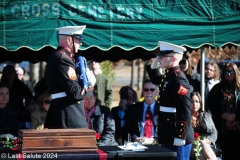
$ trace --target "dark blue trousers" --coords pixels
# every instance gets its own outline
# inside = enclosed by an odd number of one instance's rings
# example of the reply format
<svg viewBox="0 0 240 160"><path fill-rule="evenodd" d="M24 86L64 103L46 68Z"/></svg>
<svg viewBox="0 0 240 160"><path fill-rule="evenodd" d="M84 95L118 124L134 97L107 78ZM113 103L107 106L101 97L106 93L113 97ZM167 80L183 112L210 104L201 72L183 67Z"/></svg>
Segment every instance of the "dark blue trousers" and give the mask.
<svg viewBox="0 0 240 160"><path fill-rule="evenodd" d="M190 158L190 154L192 146L192 143L188 144L187 144L183 146L162 146L166 148L174 151L177 152L177 156L175 160L189 160Z"/></svg>

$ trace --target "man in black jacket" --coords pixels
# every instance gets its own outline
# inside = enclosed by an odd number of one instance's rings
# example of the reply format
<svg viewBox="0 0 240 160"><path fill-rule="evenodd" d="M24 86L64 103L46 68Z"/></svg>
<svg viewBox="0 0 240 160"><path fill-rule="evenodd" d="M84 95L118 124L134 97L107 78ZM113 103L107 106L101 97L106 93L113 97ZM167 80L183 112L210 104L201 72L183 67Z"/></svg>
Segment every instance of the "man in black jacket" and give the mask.
<svg viewBox="0 0 240 160"><path fill-rule="evenodd" d="M77 53L78 49L82 44L82 34L86 26L66 26L68 27L57 28L59 37L59 45L56 52L53 53L49 58L46 70L46 80L51 94L52 100L47 116L45 123L45 127L50 128L87 128L85 117L83 99L85 95L82 91L83 89L79 84L78 80L78 76L79 72L76 67L73 57L75 53Z"/></svg>
<svg viewBox="0 0 240 160"><path fill-rule="evenodd" d="M126 133L131 135L131 140L135 142L143 141L143 142L147 144L151 144L157 142L157 137L158 119L158 115L159 105L155 98L158 94L158 86L154 84L148 79L144 81L143 85L143 89L144 101L139 103L133 104L128 107L128 112L126 116ZM148 109L150 112L151 116L148 115ZM150 122L149 124L148 120L149 118Z"/></svg>

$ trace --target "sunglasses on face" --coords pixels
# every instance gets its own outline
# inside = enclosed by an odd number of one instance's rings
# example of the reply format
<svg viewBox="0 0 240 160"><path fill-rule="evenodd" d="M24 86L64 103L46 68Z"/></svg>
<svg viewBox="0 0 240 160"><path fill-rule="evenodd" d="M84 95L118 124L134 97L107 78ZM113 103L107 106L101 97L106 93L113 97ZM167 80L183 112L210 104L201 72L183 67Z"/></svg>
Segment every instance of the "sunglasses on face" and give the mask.
<svg viewBox="0 0 240 160"><path fill-rule="evenodd" d="M235 72L234 70L225 70L224 73L224 75L228 75L228 74L232 75L236 73Z"/></svg>
<svg viewBox="0 0 240 160"><path fill-rule="evenodd" d="M46 104L50 104L51 102L51 100L45 100L44 103Z"/></svg>
<svg viewBox="0 0 240 160"><path fill-rule="evenodd" d="M181 64L186 64L186 60L182 60L178 63Z"/></svg>
<svg viewBox="0 0 240 160"><path fill-rule="evenodd" d="M148 92L149 91L153 92L157 89L151 88L149 89L147 88L142 89L145 91L143 92Z"/></svg>

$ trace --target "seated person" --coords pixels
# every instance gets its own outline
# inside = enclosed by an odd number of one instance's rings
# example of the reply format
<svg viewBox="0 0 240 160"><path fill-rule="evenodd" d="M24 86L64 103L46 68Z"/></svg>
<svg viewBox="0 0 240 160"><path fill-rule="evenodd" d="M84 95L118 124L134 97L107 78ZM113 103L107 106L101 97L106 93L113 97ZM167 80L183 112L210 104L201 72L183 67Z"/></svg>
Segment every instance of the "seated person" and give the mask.
<svg viewBox="0 0 240 160"><path fill-rule="evenodd" d="M137 94L135 90L129 86L125 86L121 88L119 92L120 96L120 99L119 106L115 107L113 107L111 111L112 111L113 117L115 121L115 138L119 145L123 145L123 141L127 139L124 127L125 122L125 118L124 118L127 112L128 108L129 105L134 104L138 102L139 102L138 99Z"/></svg>
<svg viewBox="0 0 240 160"><path fill-rule="evenodd" d="M129 132L131 136L131 140L135 142L139 142L140 140L147 144L151 144L157 142L157 135L158 117L159 105L155 99L159 92L158 91L158 86L153 84L149 79L148 79L144 81L143 86L144 101L129 106L128 109L128 113L126 116L126 121L125 125L127 134Z"/></svg>
<svg viewBox="0 0 240 160"><path fill-rule="evenodd" d="M84 99L84 103L86 119L87 124L89 129L92 129L96 131L96 133L100 134L101 137L100 138L98 141L98 145L101 146L117 146L118 144L115 140L114 136L115 132L115 122L112 116L112 114L109 107L103 106L100 105L100 101L97 99L97 95L96 92L92 91L88 91Z"/></svg>
<svg viewBox="0 0 240 160"><path fill-rule="evenodd" d="M37 110L31 113L31 129L36 129L40 130L44 128L44 125L47 114L47 112L49 108L51 101L51 96L49 92L47 91L44 92L39 96L38 101L37 100L39 106L39 110Z"/></svg>
<svg viewBox="0 0 240 160"><path fill-rule="evenodd" d="M18 119L19 111L15 108L8 104L9 100L9 89L7 85L2 82L0 82L0 135L3 134L11 134L14 136L18 136Z"/></svg>
<svg viewBox="0 0 240 160"><path fill-rule="evenodd" d="M216 153L215 155L216 150L215 143L217 139L217 131L213 122L210 114L202 111L202 102L200 94L197 92L192 92L191 95L191 112L192 110L191 124L195 133L196 131L199 135L204 137L204 140L200 140L200 142L202 149L200 152L200 160L208 160L206 159L216 160ZM195 158L195 153L194 148L196 148L197 147L193 144L192 146L191 155L192 158Z"/></svg>

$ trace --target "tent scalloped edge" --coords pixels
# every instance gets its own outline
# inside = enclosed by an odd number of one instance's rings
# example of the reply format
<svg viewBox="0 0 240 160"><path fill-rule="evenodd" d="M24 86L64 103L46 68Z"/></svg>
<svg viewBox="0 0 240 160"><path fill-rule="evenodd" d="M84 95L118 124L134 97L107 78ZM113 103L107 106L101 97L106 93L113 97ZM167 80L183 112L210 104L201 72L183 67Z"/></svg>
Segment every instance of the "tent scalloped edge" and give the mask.
<svg viewBox="0 0 240 160"><path fill-rule="evenodd" d="M83 49L79 49L82 50L86 50L90 48L95 47L101 50L106 51L107 51L115 47L118 47L124 50L129 51L139 47L140 48L142 48L148 51L153 51L159 47L157 46L151 49L148 49L142 46L136 46L129 49L125 49L124 47L117 45L115 45L106 49L104 49L98 46L94 45L87 47ZM22 48L29 48L29 49L34 51L38 51L44 48L45 47L49 46L56 49L56 47L51 45L45 45L40 48L38 49L33 49L27 46L23 46L19 47L18 48L13 50L9 50L10 51L16 51ZM204 43L196 47L193 47L186 44L181 45L181 46L185 46L190 48L193 49L201 48L202 46L207 45L214 47L218 47L218 46L215 46L209 43ZM227 42L225 43L220 46L219 47L221 47L225 45L230 44L237 46L240 46L240 44L238 44L231 42ZM2 46L0 46L0 48L5 48L3 49L8 50L6 47Z"/></svg>

